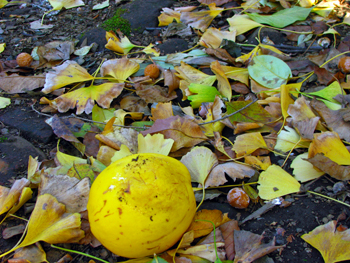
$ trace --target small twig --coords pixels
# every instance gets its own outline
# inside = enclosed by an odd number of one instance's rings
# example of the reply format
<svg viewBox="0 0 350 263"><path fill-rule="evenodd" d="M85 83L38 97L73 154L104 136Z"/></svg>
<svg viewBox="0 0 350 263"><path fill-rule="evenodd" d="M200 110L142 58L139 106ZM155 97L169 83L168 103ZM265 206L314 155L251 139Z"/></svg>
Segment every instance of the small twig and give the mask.
<svg viewBox="0 0 350 263"><path fill-rule="evenodd" d="M240 109L230 114L218 119L207 122L202 123L198 124L199 126L208 124L220 121L230 117L242 111L250 106L258 100L259 99L255 99Z"/></svg>

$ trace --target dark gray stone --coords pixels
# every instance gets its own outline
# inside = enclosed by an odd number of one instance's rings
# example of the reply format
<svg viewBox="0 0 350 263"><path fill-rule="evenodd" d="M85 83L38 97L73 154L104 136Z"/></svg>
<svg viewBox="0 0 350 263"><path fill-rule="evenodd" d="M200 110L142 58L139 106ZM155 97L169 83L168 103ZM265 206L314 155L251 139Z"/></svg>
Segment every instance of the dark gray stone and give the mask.
<svg viewBox="0 0 350 263"><path fill-rule="evenodd" d="M54 133L49 125L45 123L47 117L40 115L28 107L17 107L13 108L9 107L4 109L0 111L0 121L6 125L20 130L21 135L27 139L36 141L42 143L47 143L51 141L54 137Z"/></svg>
<svg viewBox="0 0 350 263"><path fill-rule="evenodd" d="M25 172L28 168L28 164L29 156L32 156L33 158L38 157L39 162L46 158L45 154L40 150L36 148L29 142L23 138L16 136L9 136L6 141L0 143L0 184L2 185L7 184L9 179L18 177L20 174Z"/></svg>
<svg viewBox="0 0 350 263"><path fill-rule="evenodd" d="M169 39L163 43L157 46L157 48L159 48L162 54L169 54L184 51L188 49L188 43L187 41L182 39L178 39L174 38L175 39Z"/></svg>
<svg viewBox="0 0 350 263"><path fill-rule="evenodd" d="M157 18L160 14L161 9L165 7L170 7L174 4L175 0L146 0L148 1L140 0L136 0L124 5L120 8L128 10L121 16L129 21L133 32L142 33L146 27L158 27L158 20Z"/></svg>
<svg viewBox="0 0 350 263"><path fill-rule="evenodd" d="M105 48L106 43L107 45L106 36L106 32L104 29L100 28L94 28L90 30L82 34L82 35L79 39L78 46L80 46L86 38L87 44L88 45L94 43L98 44L98 51L103 51Z"/></svg>

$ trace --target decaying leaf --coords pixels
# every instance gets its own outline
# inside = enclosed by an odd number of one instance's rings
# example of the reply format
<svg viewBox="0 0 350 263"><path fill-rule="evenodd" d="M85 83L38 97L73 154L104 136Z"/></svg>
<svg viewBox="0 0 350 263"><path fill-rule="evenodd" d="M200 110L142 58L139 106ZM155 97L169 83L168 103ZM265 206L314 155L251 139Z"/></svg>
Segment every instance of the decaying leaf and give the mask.
<svg viewBox="0 0 350 263"><path fill-rule="evenodd" d="M12 94L19 93L25 93L27 92L44 86L45 82L45 75L27 76L20 76L16 74L11 74L13 75L2 77L0 77L0 88L8 93Z"/></svg>
<svg viewBox="0 0 350 263"><path fill-rule="evenodd" d="M238 225L238 221L234 220L231 220L225 223L220 226L219 227L222 233L222 235L225 241L225 245L226 255L228 260L233 260L235 257L235 250L234 235L234 231L240 230L239 226Z"/></svg>
<svg viewBox="0 0 350 263"><path fill-rule="evenodd" d="M223 214L220 210L210 210L204 209L199 211L198 211L195 216L192 223L188 229L187 232L192 231L194 232L194 238L204 236L212 232L213 228L212 221L215 225L215 227L218 227L223 224L231 220L228 217L227 213ZM206 221L195 221L197 220L208 220ZM207 222L207 221L211 221L211 222Z"/></svg>
<svg viewBox="0 0 350 263"><path fill-rule="evenodd" d="M217 165L211 170L209 175L205 183L205 188L209 187L213 187L225 184L227 182L226 175L230 176L234 181L237 179L242 179L246 177L250 178L256 173L255 169L245 165L233 162L228 162L221 164Z"/></svg>
<svg viewBox="0 0 350 263"><path fill-rule="evenodd" d="M20 248L16 250L14 255L13 258L8 260L8 263L27 262L48 262L46 258L46 254L39 242L36 243L27 247ZM25 261L20 261L20 260L24 260Z"/></svg>
<svg viewBox="0 0 350 263"><path fill-rule="evenodd" d="M237 229L234 233L234 238L236 255L234 259L234 263L250 263L257 259L274 251L277 249L284 247L285 246L275 246L275 238L268 243L261 243L264 238L264 234L260 235L254 234L248 231L241 230L237 231Z"/></svg>
<svg viewBox="0 0 350 263"><path fill-rule="evenodd" d="M330 263L343 261L350 260L350 252L349 248L350 244L350 229L345 230L340 232L336 228L337 221L333 220L326 224L317 227L313 230L307 234L302 235L301 238L314 247L321 253L325 263Z"/></svg>
<svg viewBox="0 0 350 263"><path fill-rule="evenodd" d="M171 151L175 151L183 147L191 147L205 140L206 138L199 126L194 122L184 118L177 116L172 116L165 119L160 119L156 120L152 127L145 131L141 132L144 136L148 134L161 133L164 135L164 138L170 138L174 140L174 143Z"/></svg>

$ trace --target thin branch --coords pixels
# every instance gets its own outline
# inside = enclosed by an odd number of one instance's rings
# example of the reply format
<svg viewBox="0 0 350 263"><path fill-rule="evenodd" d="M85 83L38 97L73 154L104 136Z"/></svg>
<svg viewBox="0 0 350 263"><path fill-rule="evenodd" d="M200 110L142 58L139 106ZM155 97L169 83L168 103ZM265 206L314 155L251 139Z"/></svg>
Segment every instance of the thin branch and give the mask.
<svg viewBox="0 0 350 263"><path fill-rule="evenodd" d="M218 119L207 122L202 123L198 124L199 126L208 124L220 121L230 117L242 111L250 106L258 100L259 99L256 99L252 101L240 109L230 114Z"/></svg>

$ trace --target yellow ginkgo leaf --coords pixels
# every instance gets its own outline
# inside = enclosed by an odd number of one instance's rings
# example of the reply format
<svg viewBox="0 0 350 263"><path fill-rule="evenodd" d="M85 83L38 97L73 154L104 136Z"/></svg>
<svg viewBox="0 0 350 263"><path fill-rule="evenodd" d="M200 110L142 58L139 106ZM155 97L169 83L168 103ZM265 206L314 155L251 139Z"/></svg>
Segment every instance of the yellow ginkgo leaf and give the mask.
<svg viewBox="0 0 350 263"><path fill-rule="evenodd" d="M194 83L212 86L216 79L216 76L214 76L208 75L197 69L183 62L181 62L181 66L176 66L175 69L177 73L176 76L177 76L181 79L185 80L189 83Z"/></svg>
<svg viewBox="0 0 350 263"><path fill-rule="evenodd" d="M117 109L119 110L114 111L114 118L115 116L114 124L119 125L125 125L125 119L127 116L131 118L133 120L141 120L143 116L143 113L141 112L127 112L122 109Z"/></svg>
<svg viewBox="0 0 350 263"><path fill-rule="evenodd" d="M80 229L81 225L80 217L79 213L70 214L66 213L65 205L58 202L56 198L49 194L45 194L39 196L28 223L28 231L23 241L18 246L13 248L0 256L0 258L10 253L18 248L24 247L40 241L44 241L51 244L60 243L72 243L77 242L84 237L84 231Z"/></svg>
<svg viewBox="0 0 350 263"><path fill-rule="evenodd" d="M267 145L260 132L256 132L252 133L248 133L240 135L237 136L234 144L232 150L236 152L238 158L252 153L256 150L260 148L267 149Z"/></svg>
<svg viewBox="0 0 350 263"><path fill-rule="evenodd" d="M249 73L247 68L243 68L228 66L221 65L221 68L224 72L227 78L229 78L243 83L249 86Z"/></svg>
<svg viewBox="0 0 350 263"><path fill-rule="evenodd" d="M158 18L159 22L158 26L160 27L162 26L166 26L170 24L175 20L178 23L180 23L180 19L181 13L173 10L169 8L163 8L159 17Z"/></svg>
<svg viewBox="0 0 350 263"><path fill-rule="evenodd" d="M343 231L337 231L337 221L333 220L325 224L317 227L313 230L307 234L302 235L301 238L318 250L321 254L325 262L326 263L340 262L350 260L350 229Z"/></svg>
<svg viewBox="0 0 350 263"><path fill-rule="evenodd" d="M93 76L90 75L85 68L81 67L77 62L73 61L65 61L62 65L52 68L56 71L47 73L44 87L42 90L43 93L47 94L55 90L60 88L71 84L76 83L92 80Z"/></svg>
<svg viewBox="0 0 350 263"><path fill-rule="evenodd" d="M49 2L53 7L53 9L52 9L47 12L45 12L42 18L41 24L43 24L43 22L45 15L51 12L56 10L60 10L63 8L68 9L76 7L85 5L83 1L81 0L49 0Z"/></svg>
<svg viewBox="0 0 350 263"><path fill-rule="evenodd" d="M321 153L333 161L340 165L350 165L350 154L349 152L341 140L336 132L324 132L322 133L314 134L314 138L309 148L309 158L314 157L316 154Z"/></svg>
<svg viewBox="0 0 350 263"><path fill-rule="evenodd" d="M229 100L227 101L231 101L232 95L232 89L230 84L219 62L217 61L215 61L211 63L210 67L211 69L215 74L218 81L218 85L217 86L218 90L221 94L223 96Z"/></svg>
<svg viewBox="0 0 350 263"><path fill-rule="evenodd" d="M133 44L132 44L127 37L122 35L120 32L119 37L112 31L108 31L110 32L106 32L106 37L107 43L105 46L106 48L121 54L125 54L124 55L128 54L131 49L137 46Z"/></svg>
<svg viewBox="0 0 350 263"><path fill-rule="evenodd" d="M218 160L215 154L211 150L206 147L200 146L202 147L195 147L188 153L181 158L181 162L186 166L190 173L192 182L196 182L204 185L206 179L213 166L217 164Z"/></svg>
<svg viewBox="0 0 350 263"><path fill-rule="evenodd" d="M293 160L290 166L293 170L293 174L297 180L303 183L304 182L312 180L317 178L323 175L325 173L321 171L320 171L314 167L311 163L306 160L303 160L308 158L308 153L306 152L307 153L300 154Z"/></svg>
<svg viewBox="0 0 350 263"><path fill-rule="evenodd" d="M282 84L280 88L281 92L280 91L281 97L281 105L282 115L284 119L284 123L286 119L289 116L287 112L288 110L289 105L293 104L294 102L294 101L291 97L289 93L289 89L288 85Z"/></svg>
<svg viewBox="0 0 350 263"><path fill-rule="evenodd" d="M259 46L256 46L252 51L247 54L243 55L239 56L241 57L236 58L236 62L239 62L249 64L249 63L254 57L262 54L261 49L260 50Z"/></svg>
<svg viewBox="0 0 350 263"><path fill-rule="evenodd" d="M210 10L206 11L192 12L182 12L181 14L180 21L185 24L186 24L191 27L194 28L198 29L203 32L207 29L215 17L219 15L225 9L221 8L217 8L215 3L213 3L208 5L208 6Z"/></svg>
<svg viewBox="0 0 350 263"><path fill-rule="evenodd" d="M6 187L2 186L0 186L0 215L10 210L19 200L22 192L25 187L29 186L30 182L30 181L24 178L23 178L19 180L16 180L10 189Z"/></svg>
<svg viewBox="0 0 350 263"><path fill-rule="evenodd" d="M81 88L71 92L62 95L54 100L56 105L59 112L65 112L76 107L77 107L76 113L79 114L83 113L90 114L94 105L95 105L95 100L102 108L109 108L111 103L113 99L117 98L121 93L124 87L124 83L112 83L108 82L103 84L90 86L85 88Z"/></svg>
<svg viewBox="0 0 350 263"><path fill-rule="evenodd" d="M281 130L279 134L278 135L276 144L274 149L278 151L285 152L287 152L293 149L298 148L308 148L311 142L307 141L303 141L298 133L292 128L288 126L283 127L286 130Z"/></svg>
<svg viewBox="0 0 350 263"><path fill-rule="evenodd" d="M265 170L271 165L271 161L269 156L245 156L244 159L245 164L248 164L257 169L261 170Z"/></svg>
<svg viewBox="0 0 350 263"><path fill-rule="evenodd" d="M105 77L106 76L110 76L116 79L118 83L122 83L133 74L137 72L139 70L140 66L137 62L130 60L126 57L124 57L120 59L111 59L104 62L101 67L101 75Z"/></svg>
<svg viewBox="0 0 350 263"><path fill-rule="evenodd" d="M0 46L0 52L1 54L4 50L6 46L6 43L1 43ZM1 7L1 0L0 1L0 9Z"/></svg>
<svg viewBox="0 0 350 263"><path fill-rule="evenodd" d="M235 15L231 18L227 19L228 22L230 26L229 30L232 31L234 31L235 30L237 35L240 35L254 28L263 26L263 25L252 20L246 15Z"/></svg>
<svg viewBox="0 0 350 263"><path fill-rule="evenodd" d="M260 198L267 200L273 199L282 196L292 193L300 192L300 183L292 176L280 167L281 166L272 165L267 168L267 170L262 172L259 177L258 184L257 189L258 187Z"/></svg>
<svg viewBox="0 0 350 263"><path fill-rule="evenodd" d="M146 47L143 50L142 48L142 52L147 53L145 54L150 54L156 57L158 57L160 54L160 52L155 49L153 44L152 43L150 44Z"/></svg>
<svg viewBox="0 0 350 263"><path fill-rule="evenodd" d="M164 135L162 134L154 134L152 135L148 134L144 137L141 133L138 136L138 153L155 153L159 154L168 155L174 143L174 139L164 139Z"/></svg>
<svg viewBox="0 0 350 263"><path fill-rule="evenodd" d="M120 150L115 152L111 159L111 162L114 162L118 160L128 156L132 154L129 149L125 144L123 144L120 146Z"/></svg>
<svg viewBox="0 0 350 263"><path fill-rule="evenodd" d="M219 48L224 38L225 39L230 40L234 42L235 42L236 34L234 31L222 31L213 27L210 27L212 28L207 29L200 39L199 44L207 48L212 48L214 49Z"/></svg>
<svg viewBox="0 0 350 263"><path fill-rule="evenodd" d="M75 156L69 155L59 151L59 144L57 144L57 150L56 157L55 157L58 164L65 167L70 168L75 164L86 164L87 162L87 160Z"/></svg>

